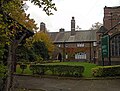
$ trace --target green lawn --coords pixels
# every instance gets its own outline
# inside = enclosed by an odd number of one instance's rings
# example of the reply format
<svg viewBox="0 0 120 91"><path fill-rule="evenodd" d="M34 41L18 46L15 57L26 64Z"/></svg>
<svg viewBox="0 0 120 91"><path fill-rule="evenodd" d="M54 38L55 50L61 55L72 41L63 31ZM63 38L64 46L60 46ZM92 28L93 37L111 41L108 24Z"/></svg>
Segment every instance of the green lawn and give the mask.
<svg viewBox="0 0 120 91"><path fill-rule="evenodd" d="M84 66L85 69L83 75L85 77L92 77L92 74L91 69L97 66L98 65L90 63L80 62L60 62L56 63L48 63L46 64L50 64L54 65L52 64L57 65L73 65L80 66ZM25 69L23 74L30 74L31 76L32 73L29 69L29 65L27 65L27 69ZM21 74L22 70L20 68L18 64L17 68L17 72L15 73Z"/></svg>

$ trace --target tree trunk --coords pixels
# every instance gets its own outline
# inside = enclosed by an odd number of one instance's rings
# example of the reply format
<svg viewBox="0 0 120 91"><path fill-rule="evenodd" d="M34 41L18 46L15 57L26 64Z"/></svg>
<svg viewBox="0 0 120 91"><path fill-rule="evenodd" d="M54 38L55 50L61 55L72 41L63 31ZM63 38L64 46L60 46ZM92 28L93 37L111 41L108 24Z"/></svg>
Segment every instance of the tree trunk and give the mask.
<svg viewBox="0 0 120 91"><path fill-rule="evenodd" d="M15 52L16 48L12 48L12 63L13 61L12 69L13 73L16 72L16 53Z"/></svg>
<svg viewBox="0 0 120 91"><path fill-rule="evenodd" d="M7 68L8 72L7 70L7 76L6 87L5 91L13 91L11 90L12 84L11 82L12 78L12 47L13 46L9 45L8 50L8 55L7 64Z"/></svg>
<svg viewBox="0 0 120 91"><path fill-rule="evenodd" d="M14 87L13 89L13 73L14 73L16 68L15 65L15 51L17 49L13 46L15 46L14 43L10 45L9 45L8 49L8 53L7 66L7 76L6 89L5 91L13 91Z"/></svg>
<svg viewBox="0 0 120 91"><path fill-rule="evenodd" d="M23 35L19 40L14 40L13 43L11 43L8 47L8 53L7 66L7 78L5 91L13 91L13 77L14 69L16 69L15 64L15 60L16 62L15 57L15 51L18 46L18 45L23 39L26 35L26 33L24 34Z"/></svg>

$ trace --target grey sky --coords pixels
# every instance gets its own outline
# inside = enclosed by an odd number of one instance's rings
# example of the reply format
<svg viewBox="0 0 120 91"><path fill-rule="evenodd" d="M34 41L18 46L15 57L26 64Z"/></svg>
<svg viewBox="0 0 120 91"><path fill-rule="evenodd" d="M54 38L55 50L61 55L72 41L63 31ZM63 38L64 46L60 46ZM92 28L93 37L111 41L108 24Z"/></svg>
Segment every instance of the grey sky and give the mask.
<svg viewBox="0 0 120 91"><path fill-rule="evenodd" d="M36 6L33 5L29 2L27 2L28 7L29 5L29 10L28 8L27 13L30 13L30 17L34 19L38 25L38 27L40 26L40 22L44 22L45 23L48 30L52 32L60 31L58 30L61 28L65 28L65 31L70 31L70 25L71 17L74 16L76 21L76 27L78 24L78 26L83 29L81 30L86 30L90 28L94 23L98 22L102 23L103 21L103 10L105 6L110 6L108 7L116 6L120 6L120 0L54 0L55 3L58 11L54 12L53 10L54 15L51 16L47 16L44 11Z"/></svg>

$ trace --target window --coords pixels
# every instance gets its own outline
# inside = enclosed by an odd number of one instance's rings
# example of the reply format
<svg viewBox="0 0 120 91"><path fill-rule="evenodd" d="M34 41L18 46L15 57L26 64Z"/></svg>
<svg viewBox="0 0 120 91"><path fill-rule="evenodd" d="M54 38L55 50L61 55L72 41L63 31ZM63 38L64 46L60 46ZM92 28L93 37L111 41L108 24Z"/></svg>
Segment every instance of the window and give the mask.
<svg viewBox="0 0 120 91"><path fill-rule="evenodd" d="M82 52L77 53L75 55L75 59L86 59L86 53Z"/></svg>
<svg viewBox="0 0 120 91"><path fill-rule="evenodd" d="M61 47L61 45L59 44L56 46Z"/></svg>
<svg viewBox="0 0 120 91"><path fill-rule="evenodd" d="M68 54L66 52L66 59L68 59Z"/></svg>
<svg viewBox="0 0 120 91"><path fill-rule="evenodd" d="M67 43L66 45L65 43L65 47L68 47Z"/></svg>
<svg viewBox="0 0 120 91"><path fill-rule="evenodd" d="M97 46L97 43L95 42L93 42L93 46Z"/></svg>
<svg viewBox="0 0 120 91"><path fill-rule="evenodd" d="M84 47L85 46L84 43L79 43L78 42L77 47Z"/></svg>
<svg viewBox="0 0 120 91"><path fill-rule="evenodd" d="M111 56L120 56L120 35L117 35L111 39Z"/></svg>

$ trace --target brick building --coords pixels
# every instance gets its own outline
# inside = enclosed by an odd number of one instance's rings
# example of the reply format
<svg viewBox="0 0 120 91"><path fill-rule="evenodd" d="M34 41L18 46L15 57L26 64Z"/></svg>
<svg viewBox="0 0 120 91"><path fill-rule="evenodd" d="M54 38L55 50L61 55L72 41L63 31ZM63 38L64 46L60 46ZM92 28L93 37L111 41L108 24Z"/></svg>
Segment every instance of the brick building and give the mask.
<svg viewBox="0 0 120 91"><path fill-rule="evenodd" d="M96 31L94 30L82 30L76 31L75 28L75 19L76 18L72 17L71 22L71 31L64 31L66 30L62 28L58 31L60 32L49 32L50 38L51 36L52 40L56 47L55 52L53 54L53 59L57 59L59 53L61 53L63 60L64 61L90 61L95 62L97 58L96 53L97 55L96 50Z"/></svg>
<svg viewBox="0 0 120 91"><path fill-rule="evenodd" d="M104 13L103 24L106 29L109 30L114 26L120 21L120 6L114 7L109 7L105 6L104 9ZM116 27L117 27L117 26L116 25Z"/></svg>
<svg viewBox="0 0 120 91"><path fill-rule="evenodd" d="M97 46L98 48L97 47L98 51L98 63L101 64L103 60L102 59L101 43L101 37L105 35L109 35L110 40L109 45L110 43L109 51L110 49L109 53L109 57L108 58L104 58L104 63L105 65L109 65L112 64L112 65L116 64L120 64L120 6L113 7L109 7L105 6L104 8L104 12L103 25L97 32L97 40L99 45Z"/></svg>
<svg viewBox="0 0 120 91"><path fill-rule="evenodd" d="M72 17L71 22L71 31L64 31L66 30L62 28L58 31L60 32L50 32L48 33L50 36L52 40L55 45L55 50L53 54L53 59L57 59L59 54L61 53L63 61L88 61L93 62L98 64L102 64L103 60L102 59L101 42L101 40L102 36L107 35L109 35L110 43L109 41L110 46L109 49L110 49L109 53L109 57L108 58L104 58L104 63L105 65L109 65L112 64L112 65L116 64L120 64L120 6L113 7L109 7L105 6L104 9L103 25L100 29L96 31L97 30L82 30L76 31L75 26L75 19L76 18ZM40 25L46 25L44 24L40 23L42 24ZM41 30L43 30L44 26Z"/></svg>

